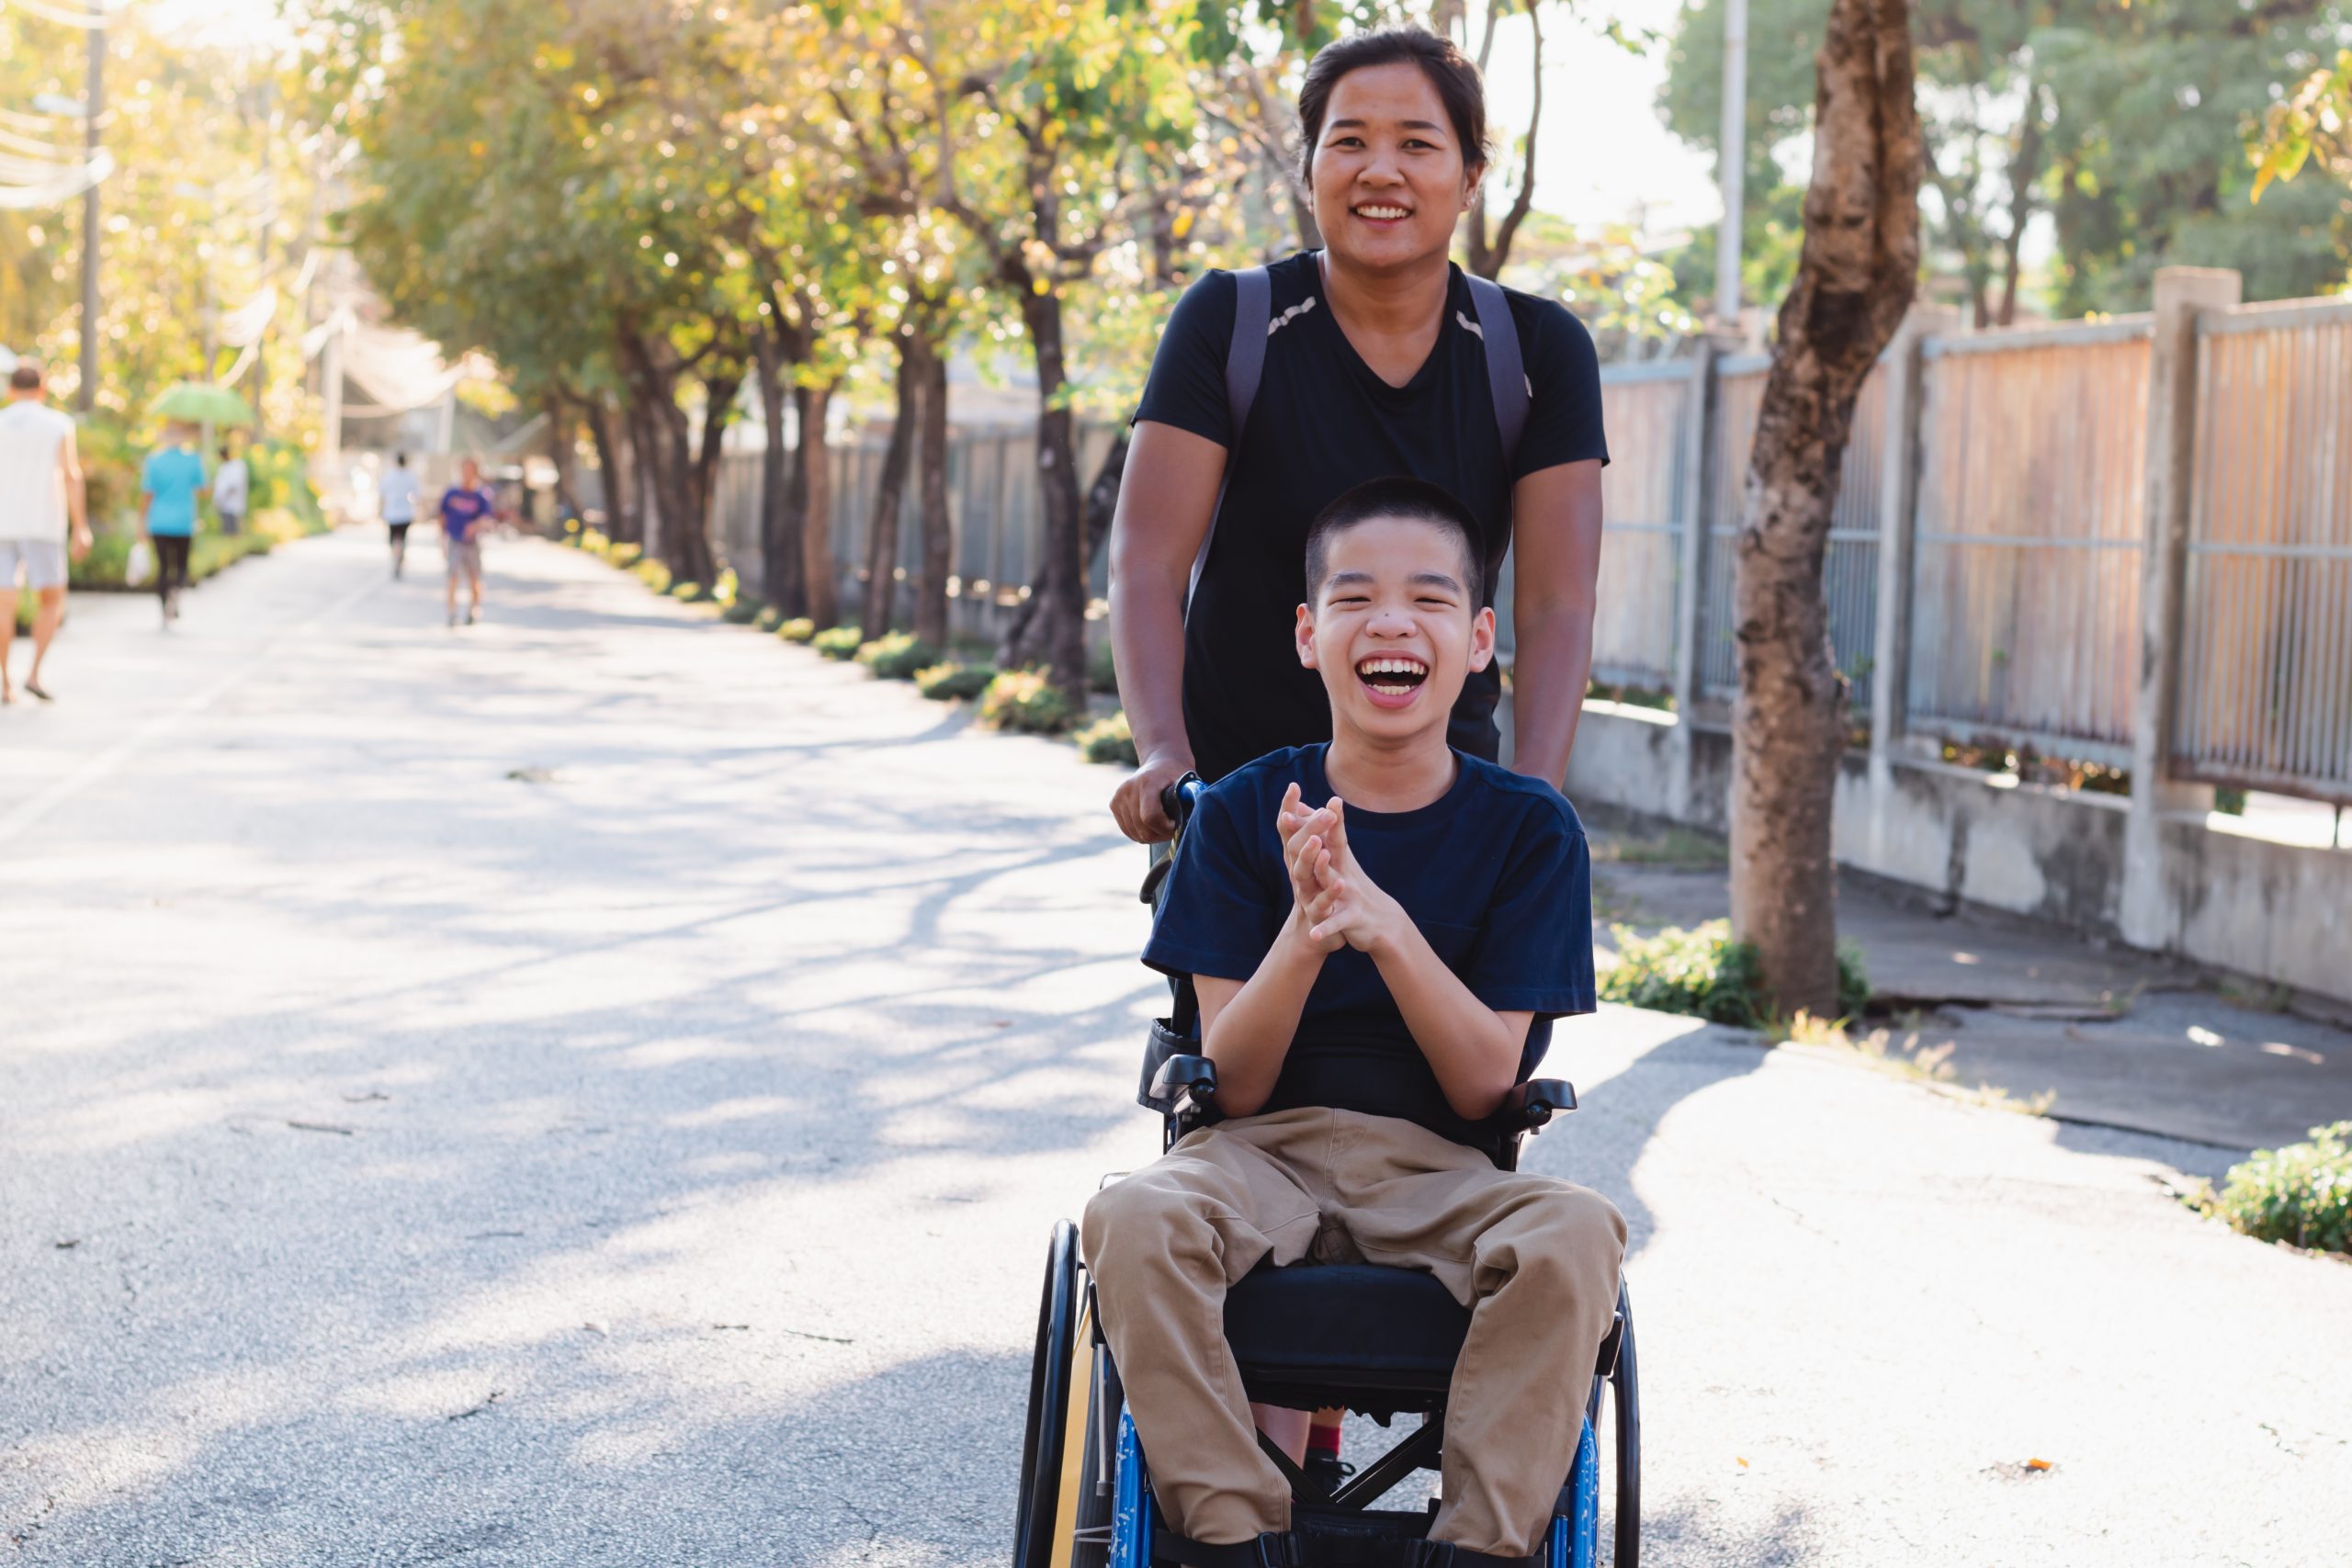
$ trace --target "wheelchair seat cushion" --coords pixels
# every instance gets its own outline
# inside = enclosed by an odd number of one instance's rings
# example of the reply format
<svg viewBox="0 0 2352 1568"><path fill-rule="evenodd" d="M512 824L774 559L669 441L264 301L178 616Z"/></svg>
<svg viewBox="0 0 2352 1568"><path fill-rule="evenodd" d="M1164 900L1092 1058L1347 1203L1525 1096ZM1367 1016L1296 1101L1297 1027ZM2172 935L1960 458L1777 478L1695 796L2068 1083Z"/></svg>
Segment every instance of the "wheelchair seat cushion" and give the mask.
<svg viewBox="0 0 2352 1568"><path fill-rule="evenodd" d="M1280 1269L1261 1266L1229 1289L1225 1306L1226 1333L1245 1383L1252 1392L1366 1390L1442 1396L1468 1331L1471 1316L1433 1276L1415 1270L1367 1265L1304 1265Z"/></svg>

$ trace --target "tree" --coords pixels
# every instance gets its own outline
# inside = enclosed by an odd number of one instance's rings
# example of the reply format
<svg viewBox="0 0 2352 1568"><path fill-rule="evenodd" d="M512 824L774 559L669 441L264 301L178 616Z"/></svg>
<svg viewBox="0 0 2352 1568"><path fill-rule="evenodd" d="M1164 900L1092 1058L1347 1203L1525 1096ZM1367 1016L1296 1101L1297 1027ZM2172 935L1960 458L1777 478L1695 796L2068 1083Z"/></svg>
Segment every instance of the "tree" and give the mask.
<svg viewBox="0 0 2352 1568"><path fill-rule="evenodd" d="M2335 26L2324 7L2280 0L1920 0L1914 25L1923 118L1931 285L1969 310L1980 326L2007 324L2033 299L2024 265L2038 224L2057 240L2043 308L2063 314L2145 309L2158 265L2227 265L2245 271L2249 298L2308 292L2339 271L2345 240L2331 204L2312 192L2253 220L2225 197L2248 186L2242 132L2282 88L2279 62L2332 50ZM1779 299L1794 263L1796 189L1781 172L1811 130L1811 85L1803 65L1822 35L1822 0L1751 0L1754 48L1749 54L1744 285L1752 298ZM1713 148L1720 122L1722 0L1698 0L1675 27L1661 107L1674 132L1694 146ZM1701 232L1677 269L1692 299L1704 294L1714 246L1713 232Z"/></svg>
<svg viewBox="0 0 2352 1568"><path fill-rule="evenodd" d="M1186 83L1182 52L1189 25L1174 8L1080 0L1053 6L1050 17L1032 6L992 4L928 15L906 34L900 53L924 88L940 150L935 206L958 222L988 265L988 280L1019 313L1039 382L1038 488L1044 513L1043 569L1032 591L1038 637L1010 638L1001 655L1011 662L1041 649L1052 680L1078 705L1085 698L1085 569L1081 500L1077 474L1065 300L1108 249L1128 236L1154 164L1188 138Z"/></svg>
<svg viewBox="0 0 2352 1568"><path fill-rule="evenodd" d="M1816 143L1798 271L1778 317L1779 337L1759 412L1737 545L1734 634L1738 665L1731 798L1732 910L1736 934L1757 948L1766 988L1780 1011L1833 1016L1838 998L1831 814L1837 767L1846 741L1846 683L1830 657L1821 569L1857 392L1913 299L1920 259L1918 195L1924 152L1916 105L1907 0L1833 0L1816 62Z"/></svg>

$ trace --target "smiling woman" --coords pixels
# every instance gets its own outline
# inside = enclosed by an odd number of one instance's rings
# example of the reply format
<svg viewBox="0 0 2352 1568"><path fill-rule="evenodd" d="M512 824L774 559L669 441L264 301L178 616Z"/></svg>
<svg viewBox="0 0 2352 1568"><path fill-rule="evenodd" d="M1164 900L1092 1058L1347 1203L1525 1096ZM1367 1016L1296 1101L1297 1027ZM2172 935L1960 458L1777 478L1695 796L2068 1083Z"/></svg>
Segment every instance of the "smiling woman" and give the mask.
<svg viewBox="0 0 2352 1568"><path fill-rule="evenodd" d="M1458 499L1473 539L1470 606L1483 608L1516 540L1515 768L1556 783L1563 775L1589 662L1592 592L1600 534L1600 470L1606 459L1595 351L1584 329L1559 303L1469 280L1449 259L1456 226L1487 171L1487 115L1477 70L1447 40L1419 29L1393 29L1340 39L1313 59L1301 84L1302 177L1327 246L1243 274L1210 272L1187 290L1166 326L1136 419L1112 538L1112 630L1122 696L1142 762L1112 804L1123 830L1142 842L1168 837L1159 792L1189 769L1212 781L1270 750L1329 739L1331 726L1321 687L1288 645L1295 613L1306 598L1305 548L1309 523L1340 494L1369 480L1409 476ZM1498 757L1498 670L1475 671L1453 710L1452 744L1487 761ZM1237 368L1259 348L1256 311L1266 321L1253 397L1236 398ZM1488 327L1517 339L1489 356ZM1515 346L1522 374L1502 370Z"/></svg>

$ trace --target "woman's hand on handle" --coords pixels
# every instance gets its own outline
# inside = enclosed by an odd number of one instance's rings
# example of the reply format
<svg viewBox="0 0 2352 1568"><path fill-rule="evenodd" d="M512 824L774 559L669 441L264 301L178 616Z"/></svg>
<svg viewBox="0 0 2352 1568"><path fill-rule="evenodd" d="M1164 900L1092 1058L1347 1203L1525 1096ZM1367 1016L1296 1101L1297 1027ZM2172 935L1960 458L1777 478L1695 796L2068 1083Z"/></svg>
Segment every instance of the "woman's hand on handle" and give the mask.
<svg viewBox="0 0 2352 1568"><path fill-rule="evenodd" d="M1145 758L1139 767L1120 784L1113 797L1110 807L1121 831L1134 841L1149 844L1170 840L1176 830L1161 802L1164 792L1193 769L1192 758L1178 754L1158 753Z"/></svg>

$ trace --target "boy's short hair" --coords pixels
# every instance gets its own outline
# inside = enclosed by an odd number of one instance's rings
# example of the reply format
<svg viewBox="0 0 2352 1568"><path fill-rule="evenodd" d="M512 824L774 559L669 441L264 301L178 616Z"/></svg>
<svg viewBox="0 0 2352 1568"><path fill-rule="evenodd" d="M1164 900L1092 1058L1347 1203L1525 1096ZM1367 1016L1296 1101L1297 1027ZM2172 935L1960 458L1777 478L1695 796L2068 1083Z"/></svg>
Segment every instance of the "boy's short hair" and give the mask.
<svg viewBox="0 0 2352 1568"><path fill-rule="evenodd" d="M13 391L29 391L40 389L45 382L45 369L40 361L29 358L20 358L10 371L8 385Z"/></svg>
<svg viewBox="0 0 2352 1568"><path fill-rule="evenodd" d="M1465 591L1474 610L1483 604L1484 580L1479 525L1466 505L1442 487L1411 477L1392 477L1368 481L1350 489L1324 508L1310 525L1306 547L1306 595L1314 604L1329 576L1329 543L1332 537L1374 519L1392 518L1425 523L1453 536L1460 555Z"/></svg>

